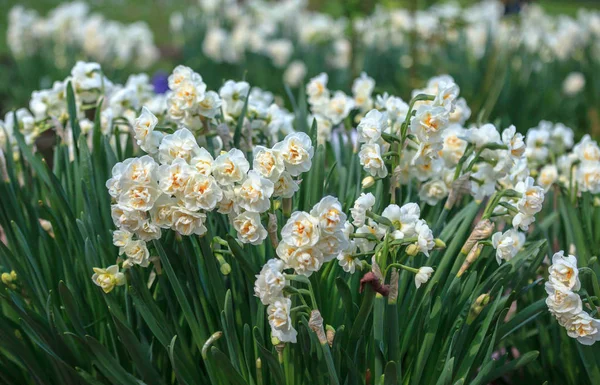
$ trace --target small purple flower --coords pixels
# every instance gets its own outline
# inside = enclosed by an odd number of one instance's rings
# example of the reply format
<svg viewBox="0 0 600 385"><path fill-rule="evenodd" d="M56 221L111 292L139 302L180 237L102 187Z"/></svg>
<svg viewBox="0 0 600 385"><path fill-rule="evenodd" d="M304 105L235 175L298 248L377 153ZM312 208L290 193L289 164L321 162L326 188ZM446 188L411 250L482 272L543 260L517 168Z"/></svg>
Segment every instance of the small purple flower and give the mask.
<svg viewBox="0 0 600 385"><path fill-rule="evenodd" d="M168 91L168 73L167 73L163 71L158 71L153 75L152 80L152 85L153 83L155 93L160 94L162 94Z"/></svg>

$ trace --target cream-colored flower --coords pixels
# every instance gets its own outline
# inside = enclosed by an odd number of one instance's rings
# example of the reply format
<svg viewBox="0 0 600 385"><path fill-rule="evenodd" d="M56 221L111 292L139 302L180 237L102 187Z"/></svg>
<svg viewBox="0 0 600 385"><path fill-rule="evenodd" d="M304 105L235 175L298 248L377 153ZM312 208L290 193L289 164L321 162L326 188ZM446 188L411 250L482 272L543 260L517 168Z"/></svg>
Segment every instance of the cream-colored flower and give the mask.
<svg viewBox="0 0 600 385"><path fill-rule="evenodd" d="M310 216L317 218L319 223L319 228L321 233L332 234L341 229L346 220L346 215L343 213L341 204L337 198L331 196L323 197L320 202L315 205L310 212Z"/></svg>
<svg viewBox="0 0 600 385"><path fill-rule="evenodd" d="M274 183L274 189L273 196L276 197L289 198L293 197L294 193L299 190L299 182L293 179L291 175L288 172L284 171Z"/></svg>
<svg viewBox="0 0 600 385"><path fill-rule="evenodd" d="M270 197L272 196L274 189L274 184L269 180L264 178L257 172L254 169L248 172L247 177L241 185L235 189L237 201L238 205L244 209L251 212L260 213L267 211L270 206Z"/></svg>
<svg viewBox="0 0 600 385"><path fill-rule="evenodd" d="M296 247L310 246L314 246L318 241L320 233L319 232L319 220L308 213L302 211L298 211L293 213L281 231L281 236L287 243Z"/></svg>
<svg viewBox="0 0 600 385"><path fill-rule="evenodd" d="M223 153L216 158L213 164L212 171L213 175L219 184L226 186L231 185L235 183L240 182L245 178L250 166L242 151L235 149L231 149L228 153Z"/></svg>
<svg viewBox="0 0 600 385"><path fill-rule="evenodd" d="M565 256L562 250L553 255L552 260L552 264L549 269L549 281L555 286L562 285L571 290L576 291L580 289L580 282L578 277L579 273L577 266L577 258L572 255Z"/></svg>
<svg viewBox="0 0 600 385"><path fill-rule="evenodd" d="M600 341L600 321L591 317L587 312L582 311L573 317L568 319L565 325L568 335L572 338L576 338L582 345L593 345L595 342Z"/></svg>
<svg viewBox="0 0 600 385"><path fill-rule="evenodd" d="M199 235L203 235L207 230L204 224L207 216L203 213L189 210L184 207L177 205L172 208L172 229L183 235L189 235L194 234Z"/></svg>
<svg viewBox="0 0 600 385"><path fill-rule="evenodd" d="M499 265L503 259L504 260L509 261L521 250L525 242L525 235L515 229L510 229L503 233L497 232L492 237L492 244L496 251L496 258Z"/></svg>
<svg viewBox="0 0 600 385"><path fill-rule="evenodd" d="M184 189L182 200L185 206L189 210L196 211L202 209L208 211L212 211L223 198L223 193L216 181L211 175L207 176L196 172L192 177L188 179L187 183Z"/></svg>
<svg viewBox="0 0 600 385"><path fill-rule="evenodd" d="M123 273L119 272L119 268L118 265L112 265L105 269L99 268L93 268L94 272L92 280L97 286L101 287L104 292L108 293L113 290L114 287L124 285L126 281Z"/></svg>
<svg viewBox="0 0 600 385"><path fill-rule="evenodd" d="M267 309L269 323L272 329L272 336L278 339L282 342L287 342L296 343L297 332L291 324L291 301L289 298L279 297L281 298L274 299Z"/></svg>
<svg viewBox="0 0 600 385"><path fill-rule="evenodd" d="M177 158L170 164L166 164L159 166L158 173L159 188L166 194L171 195L176 195L182 193L186 187L188 181L196 172L183 158Z"/></svg>
<svg viewBox="0 0 600 385"><path fill-rule="evenodd" d="M158 119L156 117L149 109L144 106L141 114L134 122L133 127L135 134L135 138L138 142L138 146L145 141L147 137L151 134L158 123Z"/></svg>
<svg viewBox="0 0 600 385"><path fill-rule="evenodd" d="M176 131L175 133L166 135L162 140L159 146L159 159L162 164L169 164L177 158L181 158L189 163L192 158L200 154L200 149L193 134L188 129L184 128Z"/></svg>
<svg viewBox="0 0 600 385"><path fill-rule="evenodd" d="M420 268L419 267L418 271L415 276L415 285L418 290L422 284L427 283L434 271L434 269L430 267L426 266L424 266Z"/></svg>
<svg viewBox="0 0 600 385"><path fill-rule="evenodd" d="M282 291L286 284L286 280L283 271L285 263L279 259L271 259L262 267L260 274L256 275L256 279L254 289L255 296L260 298L261 302L265 305L272 303L276 299L282 296Z"/></svg>
<svg viewBox="0 0 600 385"><path fill-rule="evenodd" d="M130 267L134 265L139 265L143 267L147 267L149 263L149 252L147 248L146 242L139 240L128 242L127 247L124 247L124 252L127 258L123 265L124 269Z"/></svg>
<svg viewBox="0 0 600 385"><path fill-rule="evenodd" d="M279 151L260 146L256 146L253 151L253 169L259 173L264 177L274 182L278 180L281 174L285 171L285 167L282 155Z"/></svg>
<svg viewBox="0 0 600 385"><path fill-rule="evenodd" d="M266 238L268 234L261 222L259 213L246 211L246 212L240 214L232 220L233 226L237 233L238 239L243 243L249 243L255 245L261 244Z"/></svg>
<svg viewBox="0 0 600 385"><path fill-rule="evenodd" d="M292 176L296 176L311 169L311 162L314 152L313 146L309 136L301 131L287 135L284 140L274 145L272 149L279 151L283 158L286 170Z"/></svg>
<svg viewBox="0 0 600 385"><path fill-rule="evenodd" d="M364 170L374 177L383 178L387 176L388 172L387 168L381 155L381 148L379 144L375 143L366 143L361 146L359 154L360 164L363 166Z"/></svg>
<svg viewBox="0 0 600 385"><path fill-rule="evenodd" d="M211 174L213 164L214 160L212 156L205 148L201 147L197 155L191 159L189 164L194 168L200 173L207 176Z"/></svg>

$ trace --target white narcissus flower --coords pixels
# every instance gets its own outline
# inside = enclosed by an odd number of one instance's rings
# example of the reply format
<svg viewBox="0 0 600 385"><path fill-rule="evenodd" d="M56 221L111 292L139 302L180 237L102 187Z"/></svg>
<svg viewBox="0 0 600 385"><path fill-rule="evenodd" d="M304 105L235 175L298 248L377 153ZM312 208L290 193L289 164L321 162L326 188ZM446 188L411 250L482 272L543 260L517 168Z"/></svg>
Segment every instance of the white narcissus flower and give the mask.
<svg viewBox="0 0 600 385"><path fill-rule="evenodd" d="M572 255L565 256L562 250L553 255L552 260L552 264L549 269L549 281L554 285L562 285L571 290L577 291L581 288L580 282L578 277L579 273L577 266L577 258Z"/></svg>
<svg viewBox="0 0 600 385"><path fill-rule="evenodd" d="M543 163L548 158L549 150L550 133L547 130L534 128L528 130L526 137L526 151L525 153L528 159L534 162L539 163Z"/></svg>
<svg viewBox="0 0 600 385"><path fill-rule="evenodd" d="M377 240L381 240L385 235L387 231L385 226L379 225L373 221L369 221L369 224L362 226L356 229L356 234L366 234L373 235ZM360 250L364 253L372 251L376 245L376 241L364 238L356 238L354 241Z"/></svg>
<svg viewBox="0 0 600 385"><path fill-rule="evenodd" d="M145 211L137 210L125 205L117 204L113 204L111 207L111 215L114 225L119 228L130 232L135 233L146 220L146 215Z"/></svg>
<svg viewBox="0 0 600 385"><path fill-rule="evenodd" d="M276 197L289 198L293 197L294 193L299 190L299 182L294 180L288 172L284 171L274 183L274 189L273 196Z"/></svg>
<svg viewBox="0 0 600 385"><path fill-rule="evenodd" d="M140 185L129 182L122 185L123 190L117 200L120 205L132 208L133 209L142 211L146 211L151 209L154 203L159 197L161 193L157 186L149 185Z"/></svg>
<svg viewBox="0 0 600 385"><path fill-rule="evenodd" d="M121 249L119 252L121 254L124 252L123 249L128 243L132 241L132 238L133 234L125 230L115 230L113 233L113 244Z"/></svg>
<svg viewBox="0 0 600 385"><path fill-rule="evenodd" d="M590 161L586 161L580 165L577 169L576 174L576 178L581 191L596 194L600 193L600 162Z"/></svg>
<svg viewBox="0 0 600 385"><path fill-rule="evenodd" d="M193 157L190 161L189 165L197 170L200 173L207 176L211 174L212 168L214 162L214 158L212 156L205 148L201 147L197 155Z"/></svg>
<svg viewBox="0 0 600 385"><path fill-rule="evenodd" d="M512 158L518 158L522 157L525 153L526 149L526 145L522 134L516 132L516 128L513 124L502 132L502 141L508 148L509 153Z"/></svg>
<svg viewBox="0 0 600 385"><path fill-rule="evenodd" d="M124 247L124 252L127 258L125 262L123 263L123 267L127 268L135 265L139 265L143 267L147 267L149 263L149 252L147 248L146 242L139 240L128 242L127 247Z"/></svg>
<svg viewBox="0 0 600 385"><path fill-rule="evenodd" d="M434 269L430 267L426 266L419 268L418 271L415 276L415 285L418 290L422 284L427 283L434 271Z"/></svg>
<svg viewBox="0 0 600 385"><path fill-rule="evenodd" d="M284 227L282 228L281 233L282 238L289 244L295 247L314 246L318 242L320 233L319 230L319 220L308 213L301 211L296 211L291 216Z"/></svg>
<svg viewBox="0 0 600 385"><path fill-rule="evenodd" d="M449 112L443 107L436 107L428 105L420 105L417 109L415 115L410 122L410 129L413 134L417 136L418 139L425 142L436 141L440 136L443 130L448 126L449 120Z"/></svg>
<svg viewBox="0 0 600 385"><path fill-rule="evenodd" d="M363 226L366 220L366 212L374 206L375 202L375 196L371 193L362 193L359 197L355 202L353 207L350 211L353 219L353 224L358 227Z"/></svg>
<svg viewBox="0 0 600 385"><path fill-rule="evenodd" d="M600 320L598 320L593 318L583 310L573 317L568 319L565 325L568 335L572 338L576 338L582 345L593 345L595 342L600 341Z"/></svg>
<svg viewBox="0 0 600 385"><path fill-rule="evenodd" d="M503 233L499 232L492 235L492 244L496 251L496 259L499 265L502 260L510 261L523 247L525 240L525 234L521 233L514 229L510 229Z"/></svg>
<svg viewBox="0 0 600 385"><path fill-rule="evenodd" d="M207 230L204 224L207 216L203 213L189 210L184 207L177 205L177 206L172 207L171 219L172 217L172 229L178 232L182 235L188 236L192 234L203 235Z"/></svg>
<svg viewBox="0 0 600 385"><path fill-rule="evenodd" d="M357 251L357 247L356 242L352 241L348 243L349 246L338 254L337 259L339 264L345 272L352 274L357 270L355 268L362 269L363 263L361 260L353 256Z"/></svg>
<svg viewBox="0 0 600 385"><path fill-rule="evenodd" d="M442 133L442 140L443 140L441 153L441 157L444 161L447 167L455 167L463 156L467 146L467 142L464 138L466 137L467 133L465 129L457 125L452 125Z"/></svg>
<svg viewBox="0 0 600 385"><path fill-rule="evenodd" d="M192 158L200 154L200 149L193 134L188 129L184 128L165 136L159 146L159 161L163 164L169 164L177 158L181 158L189 163Z"/></svg>
<svg viewBox="0 0 600 385"><path fill-rule="evenodd" d="M342 250L346 248L349 242L348 237L340 230L339 230L331 234L322 234L316 246L323 254L324 262L328 262L334 259L340 252Z"/></svg>
<svg viewBox="0 0 600 385"><path fill-rule="evenodd" d="M208 211L212 211L223 198L223 193L216 181L211 175L207 176L199 173L195 173L188 180L183 192L181 199L188 210L196 211L200 209Z"/></svg>
<svg viewBox="0 0 600 385"><path fill-rule="evenodd" d="M229 151L218 156L213 163L212 170L213 175L219 184L225 186L231 185L238 182L241 182L246 176L250 167L249 163L244 155L242 151L234 148Z"/></svg>
<svg viewBox="0 0 600 385"><path fill-rule="evenodd" d="M130 158L121 163L119 163L113 167L113 177L119 177L119 184L121 188L125 185L133 185L131 184L145 185L156 184L158 165L151 156L146 155L139 158Z"/></svg>
<svg viewBox="0 0 600 385"><path fill-rule="evenodd" d="M306 93L308 96L308 100L311 105L319 105L325 103L329 98L329 91L327 88L328 76L326 73L322 73L315 77L310 80L306 87Z"/></svg>
<svg viewBox="0 0 600 385"><path fill-rule="evenodd" d="M219 95L222 99L222 106L225 114L235 117L240 116L247 97L249 94L250 87L248 83L243 81L239 82L235 82L228 79L219 91Z"/></svg>
<svg viewBox="0 0 600 385"><path fill-rule="evenodd" d="M415 226L415 231L417 235L417 240L416 244L419 250L429 258L429 251L435 247L435 243L432 231L424 220L418 220Z"/></svg>
<svg viewBox="0 0 600 385"><path fill-rule="evenodd" d="M285 263L279 259L270 259L263 267L258 275L257 274L254 289L255 296L260 298L261 302L265 305L267 305L274 302L274 300L282 296L282 292L286 284L286 280L283 271Z"/></svg>
<svg viewBox="0 0 600 385"><path fill-rule="evenodd" d="M577 155L578 159L583 163L588 162L600 162L600 148L596 142L592 140L589 135L585 135L579 143L573 148L573 152Z"/></svg>
<svg viewBox="0 0 600 385"><path fill-rule="evenodd" d="M501 138L500 134L496 128L493 124L488 123L483 125L479 127L475 127L468 130L468 134L469 142L475 145L475 147L479 149L487 145L492 144L501 144Z"/></svg>
<svg viewBox="0 0 600 385"><path fill-rule="evenodd" d="M558 170L556 166L552 164L549 164L542 167L537 178L537 183L547 191L558 179L559 175L558 174Z"/></svg>
<svg viewBox="0 0 600 385"><path fill-rule="evenodd" d="M183 158L177 158L170 164L161 165L158 169L157 176L160 189L166 194L175 195L183 192L190 178L197 173Z"/></svg>
<svg viewBox="0 0 600 385"><path fill-rule="evenodd" d="M278 180L281 174L285 171L285 167L282 155L279 151L267 148L263 146L256 146L253 151L253 169L259 173L264 177L274 182Z"/></svg>
<svg viewBox="0 0 600 385"><path fill-rule="evenodd" d="M303 81L306 75L307 71L306 65L302 61L296 60L289 64L283 75L284 83L285 83L292 87L298 87Z"/></svg>
<svg viewBox="0 0 600 385"><path fill-rule="evenodd" d="M294 250L286 261L286 265L294 270L298 274L308 277L320 269L320 268L324 262L324 257L322 251L316 246L303 246Z"/></svg>
<svg viewBox="0 0 600 385"><path fill-rule="evenodd" d="M306 134L301 132L296 132L286 136L283 141L276 143L273 147L273 149L279 152L283 158L286 170L292 176L296 176L311 169L311 162L314 152L314 151L310 137Z"/></svg>
<svg viewBox="0 0 600 385"><path fill-rule="evenodd" d="M222 102L219 96L216 92L212 91L208 91L198 105L198 113L203 116L209 118L213 118L219 114Z"/></svg>
<svg viewBox="0 0 600 385"><path fill-rule="evenodd" d="M545 289L548 295L546 299L546 303L549 309L556 317L563 326L565 321L582 311L582 302L580 296L570 290L566 287L560 284L554 285L550 282L546 282Z"/></svg>
<svg viewBox="0 0 600 385"><path fill-rule="evenodd" d="M341 229L346 220L346 215L343 213L341 204L337 198L331 196L323 197L320 202L316 204L310 212L310 215L318 219L320 233L328 234L332 234Z"/></svg>
<svg viewBox="0 0 600 385"><path fill-rule="evenodd" d="M534 186L534 181L532 177L528 177L523 181L518 182L514 190L522 194L517 203L518 214L513 219L512 223L514 227L518 227L522 230L526 231L531 223L535 221L534 215L542 210L544 199L544 189L538 186Z"/></svg>
<svg viewBox="0 0 600 385"><path fill-rule="evenodd" d="M274 183L263 177L255 170L248 171L247 177L241 185L235 189L237 201L240 207L248 211L259 213L267 211L270 206L270 197L272 196L274 189Z"/></svg>
<svg viewBox="0 0 600 385"><path fill-rule="evenodd" d="M353 99L347 96L344 92L340 91L336 91L333 97L329 99L326 105L321 109L318 110L324 114L327 118L331 120L334 125L338 125L348 116L350 112L354 107L354 103Z"/></svg>
<svg viewBox="0 0 600 385"><path fill-rule="evenodd" d="M287 342L296 343L297 332L291 324L291 318L290 314L291 310L291 301L289 298L279 297L281 298L274 299L267 309L269 323L272 329L272 336L277 338L282 342Z"/></svg>
<svg viewBox="0 0 600 385"><path fill-rule="evenodd" d="M268 234L261 222L260 218L260 214L247 211L233 218L232 222L233 226L237 233L238 239L243 243L247 243L255 245L261 244Z"/></svg>
<svg viewBox="0 0 600 385"><path fill-rule="evenodd" d="M135 234L139 237L138 238L146 242L157 239L160 239L162 233L159 225L149 220L145 220L147 221L142 222L141 226L137 229Z"/></svg>
<svg viewBox="0 0 600 385"><path fill-rule="evenodd" d="M422 185L419 194L419 198L430 206L434 206L443 199L448 196L449 191L447 185L443 180L439 179L432 179Z"/></svg>
<svg viewBox="0 0 600 385"><path fill-rule="evenodd" d="M420 207L415 203L408 203L400 207L398 205L392 204L385 208L382 213L382 216L391 222L395 229L393 235L395 239L402 239L406 237L414 237L416 234L416 226L420 216Z"/></svg>
<svg viewBox="0 0 600 385"><path fill-rule="evenodd" d="M158 120L154 114L144 106L141 114L134 122L133 127L135 134L135 138L137 141L138 145L141 145L152 132L158 123Z"/></svg>
<svg viewBox="0 0 600 385"><path fill-rule="evenodd" d="M113 290L114 287L124 285L126 281L123 273L119 272L119 268L118 265L112 265L105 269L99 268L93 268L94 273L92 277L92 281L98 286L102 288L102 289L106 294Z"/></svg>
<svg viewBox="0 0 600 385"><path fill-rule="evenodd" d="M384 178L388 175L388 171L383 159L381 155L381 148L379 144L375 143L367 143L362 145L359 153L360 163L363 166L364 170L374 177Z"/></svg>
<svg viewBox="0 0 600 385"><path fill-rule="evenodd" d="M384 132L386 128L387 124L387 115L375 109L373 109L366 114L361 120L357 127L358 139L360 142L369 143L374 143L378 142L381 137L382 132Z"/></svg>

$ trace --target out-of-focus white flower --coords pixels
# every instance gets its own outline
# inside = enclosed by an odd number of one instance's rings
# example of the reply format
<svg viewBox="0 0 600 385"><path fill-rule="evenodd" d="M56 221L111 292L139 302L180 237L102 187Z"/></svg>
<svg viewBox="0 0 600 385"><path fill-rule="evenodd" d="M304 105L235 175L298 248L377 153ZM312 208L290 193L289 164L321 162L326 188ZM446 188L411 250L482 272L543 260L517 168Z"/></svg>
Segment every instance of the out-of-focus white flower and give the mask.
<svg viewBox="0 0 600 385"><path fill-rule="evenodd" d="M222 104L222 100L216 92L212 91L207 91L204 96L204 97L198 104L198 113L203 116L209 118L213 118L220 113L220 108Z"/></svg>
<svg viewBox="0 0 600 385"><path fill-rule="evenodd" d="M282 228L281 233L282 238L289 244L295 247L312 246L316 245L319 239L319 220L308 213L300 211L296 211L291 216L284 227Z"/></svg>
<svg viewBox="0 0 600 385"><path fill-rule="evenodd" d="M499 232L492 235L492 244L496 251L496 259L499 265L502 260L510 261L522 248L525 242L525 234L521 233L514 229L510 229L503 233Z"/></svg>
<svg viewBox="0 0 600 385"><path fill-rule="evenodd" d="M537 178L537 183L547 191L558 179L558 170L556 166L552 164L549 164L542 167Z"/></svg>
<svg viewBox="0 0 600 385"><path fill-rule="evenodd" d="M600 162L584 162L581 166L577 168L576 177L581 191L588 191L594 194L600 193Z"/></svg>
<svg viewBox="0 0 600 385"><path fill-rule="evenodd" d="M248 211L259 213L267 211L270 206L270 197L272 196L274 189L274 183L263 177L255 170L248 171L247 177L244 181L241 186L235 189L238 205Z"/></svg>
<svg viewBox="0 0 600 385"><path fill-rule="evenodd" d="M327 102L329 98L329 90L327 89L328 77L327 73L322 73L315 77L310 80L306 87L306 93L308 96L308 100L311 105L321 105Z"/></svg>
<svg viewBox="0 0 600 385"><path fill-rule="evenodd" d="M518 212L513 219L512 223L514 227L518 227L523 230L526 231L531 223L535 221L534 215L541 211L544 200L544 189L538 186L534 186L534 181L532 177L528 177L525 181L519 181L515 187L515 191L521 193L521 198L518 200L517 205Z"/></svg>
<svg viewBox="0 0 600 385"><path fill-rule="evenodd" d="M375 196L371 193L362 193L359 197L355 202L353 207L350 211L353 219L353 224L358 227L363 226L366 220L366 212L374 206L375 202Z"/></svg>
<svg viewBox="0 0 600 385"><path fill-rule="evenodd" d="M283 158L286 170L292 176L296 176L304 172L307 172L311 168L314 151L310 138L307 134L300 132L296 132L286 136L283 141L276 143L273 147L273 149L279 152Z"/></svg>
<svg viewBox="0 0 600 385"><path fill-rule="evenodd" d="M92 277L92 281L98 286L102 288L105 293L109 293L116 286L120 286L124 285L126 281L123 273L119 272L119 268L118 265L112 265L105 269L99 268L93 268L94 273Z"/></svg>
<svg viewBox="0 0 600 385"><path fill-rule="evenodd" d="M228 79L219 91L219 94L222 99L222 104L225 114L235 117L240 116L247 97L248 97L250 88L249 84L246 82L235 82Z"/></svg>
<svg viewBox="0 0 600 385"><path fill-rule="evenodd" d="M562 250L553 255L552 260L552 264L549 269L549 281L554 285L562 285L571 290L579 290L581 286L578 276L579 272L577 266L577 258L572 255L565 256Z"/></svg>
<svg viewBox="0 0 600 385"><path fill-rule="evenodd" d="M434 271L434 269L430 267L426 266L424 266L420 268L419 267L418 271L415 276L415 285L418 290L422 284L427 283Z"/></svg>
<svg viewBox="0 0 600 385"><path fill-rule="evenodd" d="M213 163L212 170L213 175L219 184L226 186L242 181L246 176L250 167L249 163L244 155L242 151L234 148L229 151L218 156Z"/></svg>
<svg viewBox="0 0 600 385"><path fill-rule="evenodd" d="M564 93L568 96L572 96L577 94L582 91L585 86L586 82L585 78L583 74L579 72L572 72L567 75L564 81L562 87Z"/></svg>
<svg viewBox="0 0 600 385"><path fill-rule="evenodd" d="M253 212L246 211L246 212L240 214L232 220L233 226L237 233L239 240L243 243L249 243L255 245L261 244L263 240L267 237L267 232L260 220L260 214Z"/></svg>
<svg viewBox="0 0 600 385"><path fill-rule="evenodd" d="M291 318L290 314L291 310L291 300L288 298L281 297L273 300L268 306L267 311L269 323L272 329L272 336L277 338L282 342L287 342L296 343L297 332L291 324Z"/></svg>
<svg viewBox="0 0 600 385"><path fill-rule="evenodd" d="M387 176L388 172L387 168L381 155L381 148L379 144L375 143L366 143L361 146L359 154L360 163L363 167L371 176L376 177L383 178Z"/></svg>
<svg viewBox="0 0 600 385"><path fill-rule="evenodd" d="M296 60L289 64L283 75L284 82L292 87L298 87L303 81L306 75L307 71L306 65L302 61Z"/></svg>
<svg viewBox="0 0 600 385"><path fill-rule="evenodd" d="M600 148L596 142L592 140L589 135L585 135L582 139L573 149L573 151L577 156L581 162L600 162Z"/></svg>
<svg viewBox="0 0 600 385"><path fill-rule="evenodd" d="M425 202L429 205L434 206L443 199L448 196L448 188L445 182L440 179L432 179L422 185L419 191L419 198Z"/></svg>
<svg viewBox="0 0 600 385"><path fill-rule="evenodd" d="M496 143L496 144L501 143L501 139L500 134L494 125L488 123L480 127L476 127L472 128L468 131L469 142L473 143L477 149L484 147L489 144Z"/></svg>
<svg viewBox="0 0 600 385"><path fill-rule="evenodd" d="M377 110L373 109L366 114L361 120L357 127L358 138L360 142L369 143L375 143L379 141L381 137L382 132L385 131L387 123L387 119L386 115Z"/></svg>
<svg viewBox="0 0 600 385"><path fill-rule="evenodd" d="M261 302L265 305L272 303L276 299L282 296L283 287L284 289L286 282L285 277L282 272L284 268L284 262L279 259L270 259L263 267L258 275L257 274L254 289L255 296L260 298Z"/></svg>

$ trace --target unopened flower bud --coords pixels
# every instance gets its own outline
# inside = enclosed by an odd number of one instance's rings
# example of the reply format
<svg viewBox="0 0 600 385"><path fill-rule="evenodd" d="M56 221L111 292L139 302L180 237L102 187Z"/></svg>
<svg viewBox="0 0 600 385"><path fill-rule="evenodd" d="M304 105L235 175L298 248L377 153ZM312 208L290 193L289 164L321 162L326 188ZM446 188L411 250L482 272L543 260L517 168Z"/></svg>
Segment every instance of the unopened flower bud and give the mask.
<svg viewBox="0 0 600 385"><path fill-rule="evenodd" d="M231 267L223 257L221 254L216 253L215 255L218 262L220 266L220 270L223 275L229 275L231 271Z"/></svg>
<svg viewBox="0 0 600 385"><path fill-rule="evenodd" d="M335 329L330 325L326 325L326 333L327 341L330 346L330 348L333 344L333 343L335 336Z"/></svg>
<svg viewBox="0 0 600 385"><path fill-rule="evenodd" d="M436 248L440 248L442 249L446 248L446 245L444 241L439 238L435 238L434 240L435 246Z"/></svg>
<svg viewBox="0 0 600 385"><path fill-rule="evenodd" d="M312 310L310 318L308 322L309 327L314 331L318 338L320 343L323 345L328 342L328 340L324 330L323 323L323 318L318 310Z"/></svg>
<svg viewBox="0 0 600 385"><path fill-rule="evenodd" d="M461 250L461 254L468 254L475 244L479 241L490 237L494 229L494 225L489 219L485 219L478 222Z"/></svg>
<svg viewBox="0 0 600 385"><path fill-rule="evenodd" d="M600 207L600 198L598 197L594 197L593 202L594 207Z"/></svg>
<svg viewBox="0 0 600 385"><path fill-rule="evenodd" d="M276 346L280 344L282 342L276 337L272 336L271 338L271 342L273 346Z"/></svg>
<svg viewBox="0 0 600 385"><path fill-rule="evenodd" d="M490 295L486 293L487 294L481 294L475 301L471 307L467 319L467 324L471 324L483 310L487 304L488 304L490 299Z"/></svg>
<svg viewBox="0 0 600 385"><path fill-rule="evenodd" d="M414 256L418 254L419 250L418 246L415 244L410 244L406 249L406 253L410 256Z"/></svg>
<svg viewBox="0 0 600 385"><path fill-rule="evenodd" d="M366 176L362 181L362 188L365 189L369 188L373 186L375 182L375 179L371 176Z"/></svg>

